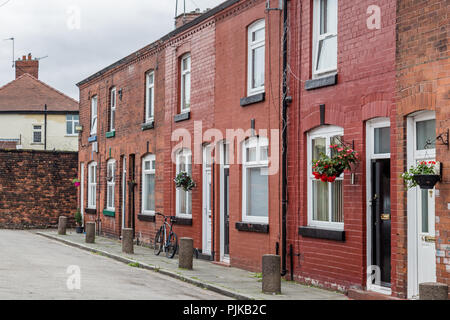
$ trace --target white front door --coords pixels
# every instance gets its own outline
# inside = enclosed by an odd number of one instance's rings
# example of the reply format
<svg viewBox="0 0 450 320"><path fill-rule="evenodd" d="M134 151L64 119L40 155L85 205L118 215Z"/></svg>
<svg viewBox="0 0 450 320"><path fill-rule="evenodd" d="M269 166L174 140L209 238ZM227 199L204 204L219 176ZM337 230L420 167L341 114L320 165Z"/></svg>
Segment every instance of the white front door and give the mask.
<svg viewBox="0 0 450 320"><path fill-rule="evenodd" d="M211 149L209 145L204 148L203 175L203 240L202 253L207 255L211 254L211 239L212 239L211 235L212 231L211 227L212 209L212 185L211 174L212 164Z"/></svg>
<svg viewBox="0 0 450 320"><path fill-rule="evenodd" d="M417 187L418 217L418 238L417 236L418 244L418 283L431 282L436 282L436 265L435 261L436 259L435 236L435 190L422 190Z"/></svg>
<svg viewBox="0 0 450 320"><path fill-rule="evenodd" d="M85 170L84 163L81 163L81 177L80 182L81 186L80 191L80 209L82 217L82 222L84 227L84 212L85 208L84 203L84 184L85 180L84 176Z"/></svg>
<svg viewBox="0 0 450 320"><path fill-rule="evenodd" d="M435 235L435 204L436 190L423 190L418 187L408 190L408 298L417 298L419 293L419 284L426 282L436 282L436 258ZM435 141L436 135L435 112L420 112L408 118L408 164L407 169L421 161L434 161L436 157Z"/></svg>

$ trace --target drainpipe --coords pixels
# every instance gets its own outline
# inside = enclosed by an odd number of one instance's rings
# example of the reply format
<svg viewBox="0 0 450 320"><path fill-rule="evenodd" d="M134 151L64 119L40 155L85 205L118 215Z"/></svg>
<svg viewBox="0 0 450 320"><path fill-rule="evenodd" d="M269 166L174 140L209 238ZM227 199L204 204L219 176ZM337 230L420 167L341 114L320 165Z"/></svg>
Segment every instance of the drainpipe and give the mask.
<svg viewBox="0 0 450 320"><path fill-rule="evenodd" d="M287 208L288 204L287 193L287 117L287 110L288 104L291 100L291 98L287 96L287 44L288 46L287 33L288 5L288 0L284 0L283 5L283 84L282 89L283 93L282 118L282 258L281 275L284 276L287 274L286 264L287 256Z"/></svg>
<svg viewBox="0 0 450 320"><path fill-rule="evenodd" d="M212 192L212 209L211 207L212 213L212 224L211 222L212 228L212 237L211 256L211 260L215 262L215 162L213 158L212 163L212 190L209 191Z"/></svg>
<svg viewBox="0 0 450 320"><path fill-rule="evenodd" d="M47 106L45 103L44 110L44 150L47 150Z"/></svg>

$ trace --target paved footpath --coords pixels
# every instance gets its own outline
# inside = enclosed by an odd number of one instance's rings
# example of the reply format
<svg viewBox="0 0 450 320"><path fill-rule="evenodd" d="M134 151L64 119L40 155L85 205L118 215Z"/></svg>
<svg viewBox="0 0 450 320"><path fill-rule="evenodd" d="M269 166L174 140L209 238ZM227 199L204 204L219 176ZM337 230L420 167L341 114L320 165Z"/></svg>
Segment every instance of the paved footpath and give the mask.
<svg viewBox="0 0 450 320"><path fill-rule="evenodd" d="M143 269L135 268L108 258L71 247L26 231L12 231L0 230L0 300L34 300L38 299L49 300L59 299L63 300L76 299L98 300L103 299L109 300L114 299L123 300L127 299L142 300L206 300L227 299L227 297L157 273ZM81 284L80 290L69 290L67 283L70 276L67 272L67 268L73 265L79 267ZM70 284L76 284L76 281L69 281Z"/></svg>
<svg viewBox="0 0 450 320"><path fill-rule="evenodd" d="M207 261L198 259L194 259L194 270L191 271L178 268L178 258L170 259L166 258L163 253L159 256L155 256L152 249L140 246L135 246L135 254L125 254L121 252L121 242L107 238L101 237L96 237L96 244L85 244L85 235L79 235L72 231L68 231L67 236L61 236L57 235L56 231L44 231L37 234L54 240L61 241L66 244L96 253L120 261L124 263L137 265L141 268L158 271L159 274L163 274L222 294L237 299L255 299L262 300L266 299L277 300L347 300L346 296L340 293L302 285L289 281L282 281L282 295L268 295L262 293L260 276L254 273L235 268L217 265Z"/></svg>

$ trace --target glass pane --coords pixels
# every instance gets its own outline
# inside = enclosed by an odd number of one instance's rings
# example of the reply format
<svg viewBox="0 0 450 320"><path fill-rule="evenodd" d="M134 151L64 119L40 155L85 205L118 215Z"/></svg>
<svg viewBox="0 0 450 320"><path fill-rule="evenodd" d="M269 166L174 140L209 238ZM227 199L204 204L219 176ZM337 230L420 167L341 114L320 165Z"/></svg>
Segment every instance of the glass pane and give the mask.
<svg viewBox="0 0 450 320"><path fill-rule="evenodd" d="M422 232L427 233L429 232L429 228L428 215L429 215L428 210L428 191L430 190L420 190L421 194L421 208L422 228Z"/></svg>
<svg viewBox="0 0 450 320"><path fill-rule="evenodd" d="M337 180L333 183L331 183L332 197L332 222L344 222L343 217L343 187L342 180Z"/></svg>
<svg viewBox="0 0 450 320"><path fill-rule="evenodd" d="M144 164L144 170L150 170L151 169L150 164L151 164L150 161L145 161Z"/></svg>
<svg viewBox="0 0 450 320"><path fill-rule="evenodd" d="M252 69L253 72L252 77L252 88L258 88L262 86L264 86L265 68L265 45L260 47L252 50L252 64L253 62Z"/></svg>
<svg viewBox="0 0 450 320"><path fill-rule="evenodd" d="M146 175L145 176L145 190L146 192L144 200L144 209L148 211L154 211L155 209L155 175L153 174L148 174Z"/></svg>
<svg viewBox="0 0 450 320"><path fill-rule="evenodd" d="M328 9L327 11L328 5L328 0L321 0L320 3L320 34L326 34L328 29L327 26L327 19Z"/></svg>
<svg viewBox="0 0 450 320"><path fill-rule="evenodd" d="M374 153L377 154L385 154L390 153L390 127L387 127L383 128L375 128L374 133Z"/></svg>
<svg viewBox="0 0 450 320"><path fill-rule="evenodd" d="M252 33L252 41L254 42L264 40L265 34L265 28L261 29L260 29Z"/></svg>
<svg viewBox="0 0 450 320"><path fill-rule="evenodd" d="M247 171L247 216L268 217L268 175L261 175L261 168L248 168Z"/></svg>
<svg viewBox="0 0 450 320"><path fill-rule="evenodd" d="M179 205L180 213L185 214L186 212L186 191L180 188L178 192L179 192Z"/></svg>
<svg viewBox="0 0 450 320"><path fill-rule="evenodd" d="M79 115L73 115L73 120L78 121L79 121Z"/></svg>
<svg viewBox="0 0 450 320"><path fill-rule="evenodd" d="M147 117L149 118L153 117L153 113L152 109L153 105L153 88L149 88L148 93L148 104Z"/></svg>
<svg viewBox="0 0 450 320"><path fill-rule="evenodd" d="M111 130L114 130L115 128L115 110L112 110L111 113Z"/></svg>
<svg viewBox="0 0 450 320"><path fill-rule="evenodd" d="M316 138L312 140L312 160L317 160L320 158L321 154L322 153L326 153L326 139L324 138Z"/></svg>
<svg viewBox="0 0 450 320"><path fill-rule="evenodd" d="M192 212L192 203L191 192L187 192L187 214L191 214Z"/></svg>
<svg viewBox="0 0 450 320"><path fill-rule="evenodd" d="M333 36L335 37L330 37L326 39L319 41L317 56L317 63L316 70L320 71L321 70L328 70L335 69L337 65L337 36Z"/></svg>
<svg viewBox="0 0 450 320"><path fill-rule="evenodd" d="M260 152L260 160L263 161L267 161L268 159L268 146L263 146L265 147L261 147Z"/></svg>
<svg viewBox="0 0 450 320"><path fill-rule="evenodd" d="M150 85L154 83L154 74L152 73L150 73L148 78L149 84Z"/></svg>
<svg viewBox="0 0 450 320"><path fill-rule="evenodd" d="M436 130L436 123L434 119L432 120L422 121L416 123L417 145L417 150L433 149L435 148ZM430 144L426 145L429 140Z"/></svg>
<svg viewBox="0 0 450 320"><path fill-rule="evenodd" d="M33 142L36 143L40 143L41 141L41 132L39 131L35 132L34 131L33 138Z"/></svg>
<svg viewBox="0 0 450 320"><path fill-rule="evenodd" d="M69 135L74 133L73 130L73 122L71 121L67 121L66 124L66 133L69 134Z"/></svg>
<svg viewBox="0 0 450 320"><path fill-rule="evenodd" d="M256 147L251 147L253 148L246 148L246 153L247 151L246 158L247 162L251 162L256 161Z"/></svg>
<svg viewBox="0 0 450 320"><path fill-rule="evenodd" d="M330 138L330 144L333 145L342 145L342 141L340 140L342 140L341 136L335 136ZM335 152L335 149L330 149L331 156L333 156Z"/></svg>
<svg viewBox="0 0 450 320"><path fill-rule="evenodd" d="M328 183L320 181L312 181L313 185L312 195L313 197L313 220L318 221L324 221L329 222L328 215L328 211L329 209L328 204L329 200L328 193Z"/></svg>
<svg viewBox="0 0 450 320"><path fill-rule="evenodd" d="M72 117L74 116L70 115L66 115L66 120L68 121L72 120Z"/></svg>

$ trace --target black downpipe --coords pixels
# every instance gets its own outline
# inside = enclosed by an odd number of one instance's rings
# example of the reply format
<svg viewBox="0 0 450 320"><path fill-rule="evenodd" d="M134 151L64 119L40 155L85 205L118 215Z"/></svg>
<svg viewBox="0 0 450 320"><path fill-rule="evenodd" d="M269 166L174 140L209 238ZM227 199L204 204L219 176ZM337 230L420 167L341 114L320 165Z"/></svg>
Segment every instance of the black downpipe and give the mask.
<svg viewBox="0 0 450 320"><path fill-rule="evenodd" d="M283 84L282 88L283 92L282 121L282 262L281 275L285 276L287 272L286 266L287 254L287 236L286 232L287 228L286 224L287 208L288 203L287 196L287 109L288 105L287 90L287 46L288 42L287 37L288 2L289 0L284 0L283 7Z"/></svg>
<svg viewBox="0 0 450 320"><path fill-rule="evenodd" d="M211 207L212 215L212 224L211 222L212 228L212 239L211 256L211 260L215 262L215 162L213 159L212 164L212 174L211 172L212 178L212 190L209 191L212 192L212 209Z"/></svg>

